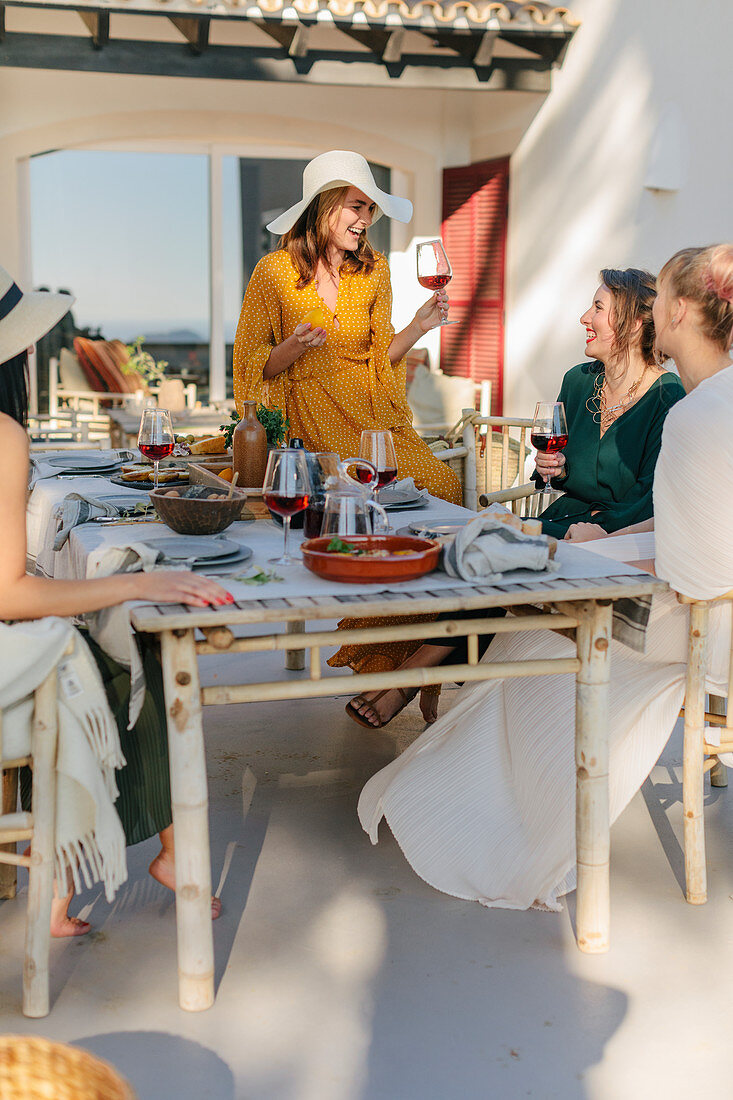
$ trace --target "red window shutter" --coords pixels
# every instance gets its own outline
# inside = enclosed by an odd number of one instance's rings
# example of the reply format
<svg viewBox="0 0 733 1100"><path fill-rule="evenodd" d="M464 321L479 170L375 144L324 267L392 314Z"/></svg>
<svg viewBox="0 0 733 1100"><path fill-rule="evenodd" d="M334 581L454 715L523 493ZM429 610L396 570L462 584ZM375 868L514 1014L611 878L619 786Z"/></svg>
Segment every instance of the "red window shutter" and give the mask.
<svg viewBox="0 0 733 1100"><path fill-rule="evenodd" d="M489 379L492 384L492 415L501 415L503 406L504 312L505 257L508 213L508 158L444 170L442 236L454 275L448 289L451 302L451 319L459 323L441 329L441 367L445 374L465 376L477 382Z"/></svg>

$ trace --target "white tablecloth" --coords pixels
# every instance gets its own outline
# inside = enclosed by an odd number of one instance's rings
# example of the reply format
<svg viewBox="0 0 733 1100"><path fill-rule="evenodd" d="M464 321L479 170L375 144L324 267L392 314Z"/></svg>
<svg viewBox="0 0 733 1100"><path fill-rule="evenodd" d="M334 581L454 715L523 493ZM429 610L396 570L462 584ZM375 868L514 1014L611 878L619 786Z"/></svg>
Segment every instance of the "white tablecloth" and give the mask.
<svg viewBox="0 0 733 1100"><path fill-rule="evenodd" d="M90 552L104 545L122 545L151 538L178 537L162 523L134 523L115 526L89 523L74 528L65 546L56 553L51 548L56 527L52 509L71 491L88 494L126 493L133 499L144 500L147 496L138 490L117 487L105 479L82 477L72 480L48 480L40 482L32 492L28 515L28 549L45 575L75 580L85 577ZM215 578L239 600L305 596L362 594L367 586L362 583L351 585L322 580L300 564L289 567L272 567L267 560L282 553L283 530L271 520L233 523L225 532L226 536L253 549L253 558L239 570L250 573L253 565L277 571L283 580L262 585L245 585L227 576ZM546 577L577 580L640 573L634 567L602 557L598 552L602 544L594 541L585 547L560 542L557 555L561 570ZM403 527L413 520L432 522L449 522L476 514L465 509L430 497L428 505L421 509L390 513L393 527ZM440 571L414 581L368 586L370 591L411 591L471 588L470 584L450 578ZM524 570L506 574L502 583L530 584L546 575ZM303 537L302 532L294 531L290 535L291 550L295 553Z"/></svg>

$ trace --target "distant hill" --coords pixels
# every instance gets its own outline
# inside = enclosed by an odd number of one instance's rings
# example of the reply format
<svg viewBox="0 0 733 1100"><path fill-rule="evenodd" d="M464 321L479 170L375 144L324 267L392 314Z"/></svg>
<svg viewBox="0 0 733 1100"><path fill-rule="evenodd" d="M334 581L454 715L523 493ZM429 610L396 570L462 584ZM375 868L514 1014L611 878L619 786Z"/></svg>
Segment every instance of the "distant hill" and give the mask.
<svg viewBox="0 0 733 1100"><path fill-rule="evenodd" d="M200 334L192 330L181 329L177 329L166 332L158 333L151 332L145 333L145 342L162 344L171 343L193 343L195 344L208 342Z"/></svg>

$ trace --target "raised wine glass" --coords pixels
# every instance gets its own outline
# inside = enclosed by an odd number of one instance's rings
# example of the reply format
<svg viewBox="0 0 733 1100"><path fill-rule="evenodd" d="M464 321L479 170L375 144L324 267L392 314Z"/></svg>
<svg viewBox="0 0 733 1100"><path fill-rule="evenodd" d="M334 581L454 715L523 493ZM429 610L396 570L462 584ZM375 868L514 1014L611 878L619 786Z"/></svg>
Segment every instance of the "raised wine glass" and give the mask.
<svg viewBox="0 0 733 1100"><path fill-rule="evenodd" d="M537 450L549 454L554 454L564 449L568 442L568 431L565 411L563 402L539 402L536 406L533 424L530 437L531 443ZM546 477L546 489L550 488L551 477Z"/></svg>
<svg viewBox="0 0 733 1100"><path fill-rule="evenodd" d="M394 483L397 478L397 463L391 431L385 430L363 430L360 439L359 457L368 461L376 468L377 474L376 482L373 486L376 492ZM363 484L372 484L371 472L368 467L356 467L356 475Z"/></svg>
<svg viewBox="0 0 733 1100"><path fill-rule="evenodd" d="M308 508L310 485L304 451L293 449L276 449L269 453L263 488L263 499L268 508L283 517L284 540L283 555L277 558L269 559L270 563L281 565L297 565L298 559L288 554L288 544L291 519L293 515Z"/></svg>
<svg viewBox="0 0 733 1100"><path fill-rule="evenodd" d="M439 238L417 244L417 274L418 282L426 289L434 292L444 289L452 278L452 269L443 245L443 241ZM446 326L457 322L448 320L447 317L440 321L440 326Z"/></svg>
<svg viewBox="0 0 733 1100"><path fill-rule="evenodd" d="M158 488L159 463L161 459L170 457L174 450L175 438L169 410L157 408L145 408L142 414L138 437L138 448L144 457L153 461L154 467L154 489Z"/></svg>

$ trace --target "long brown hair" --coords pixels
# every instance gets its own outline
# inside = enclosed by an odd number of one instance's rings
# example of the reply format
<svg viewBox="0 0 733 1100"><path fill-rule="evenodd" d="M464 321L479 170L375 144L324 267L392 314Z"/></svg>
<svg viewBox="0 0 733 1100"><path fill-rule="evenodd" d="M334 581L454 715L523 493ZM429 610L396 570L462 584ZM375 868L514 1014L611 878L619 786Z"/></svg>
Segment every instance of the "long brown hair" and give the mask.
<svg viewBox="0 0 733 1100"><path fill-rule="evenodd" d="M687 248L679 251L665 264L660 273L659 280L669 279L673 295L693 301L699 308L700 326L704 335L723 350L730 350L733 339L733 244L722 244L713 246Z"/></svg>
<svg viewBox="0 0 733 1100"><path fill-rule="evenodd" d="M632 344L635 340L636 322L641 321L639 336L639 349L644 362L651 367L655 365L654 345L655 337L652 308L656 293L656 278L646 270L630 268L625 270L613 269L604 269L599 273L603 283L612 294L613 304L609 319L615 334L614 348L622 356L627 358Z"/></svg>
<svg viewBox="0 0 733 1100"><path fill-rule="evenodd" d="M349 186L342 186L324 191L313 199L292 228L281 237L278 247L287 251L299 275L296 286L300 291L314 279L319 260L327 261L330 232L329 225L331 215L343 207ZM341 272L370 274L377 261L377 256L368 241L365 230L360 234L355 251L347 252L341 268Z"/></svg>

